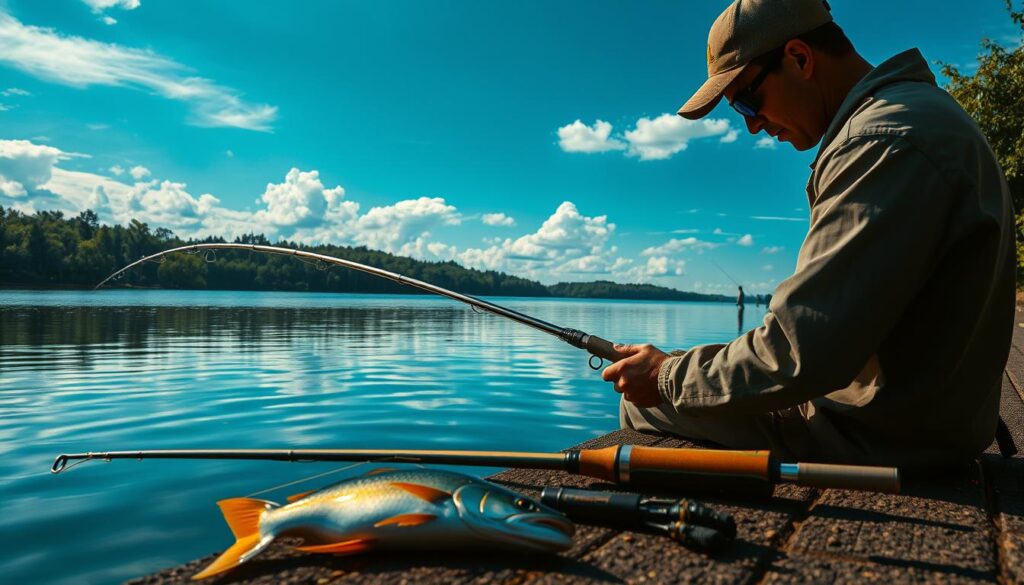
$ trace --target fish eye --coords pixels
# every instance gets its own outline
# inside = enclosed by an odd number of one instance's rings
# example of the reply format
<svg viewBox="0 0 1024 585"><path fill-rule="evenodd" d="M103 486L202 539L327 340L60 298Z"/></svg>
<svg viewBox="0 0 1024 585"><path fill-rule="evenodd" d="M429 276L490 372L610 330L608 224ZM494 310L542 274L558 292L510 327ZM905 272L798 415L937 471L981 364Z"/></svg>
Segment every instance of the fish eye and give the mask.
<svg viewBox="0 0 1024 585"><path fill-rule="evenodd" d="M515 506L520 509L530 511L538 511L539 509L534 503L530 501L525 498L517 498L514 503Z"/></svg>

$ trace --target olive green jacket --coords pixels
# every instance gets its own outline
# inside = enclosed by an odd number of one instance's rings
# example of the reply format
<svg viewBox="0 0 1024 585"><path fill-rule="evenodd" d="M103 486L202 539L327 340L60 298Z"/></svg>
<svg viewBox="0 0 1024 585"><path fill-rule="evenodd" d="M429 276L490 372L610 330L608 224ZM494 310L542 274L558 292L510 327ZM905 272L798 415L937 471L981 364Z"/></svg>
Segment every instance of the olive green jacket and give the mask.
<svg viewBox="0 0 1024 585"><path fill-rule="evenodd" d="M977 455L991 443L996 428L1002 371L1007 358L1013 327L1015 262L1013 212L1005 177L978 126L936 82L920 53L913 49L891 58L866 75L847 96L824 136L807 187L811 213L809 232L799 251L796 272L777 287L762 325L726 345L700 345L666 361L659 373L659 389L664 401L680 412L703 416L735 416L770 412L792 453L807 458L894 464L925 464Z"/></svg>

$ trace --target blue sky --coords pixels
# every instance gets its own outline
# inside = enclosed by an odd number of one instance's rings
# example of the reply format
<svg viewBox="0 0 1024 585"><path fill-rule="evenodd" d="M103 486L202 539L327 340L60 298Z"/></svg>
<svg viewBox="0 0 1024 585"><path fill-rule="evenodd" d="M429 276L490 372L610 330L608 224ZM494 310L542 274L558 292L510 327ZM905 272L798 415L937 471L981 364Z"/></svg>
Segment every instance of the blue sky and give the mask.
<svg viewBox="0 0 1024 585"><path fill-rule="evenodd" d="M731 292L736 288L716 264L754 292L768 292L791 273L807 225L806 180L812 155L748 135L739 116L722 104L704 123L685 124L672 115L706 76L704 57L708 26L728 3L722 0L658 2L293 2L158 0L0 0L0 204L24 210L94 208L106 222L125 222L134 217L185 236L211 233L229 236L251 231L303 241L362 245L431 260L447 259L551 282L600 279L645 282L704 292ZM983 36L1019 43L1000 0L947 4L919 1L833 0L833 13L865 57L874 64L906 48L919 47L927 59L971 66Z"/></svg>

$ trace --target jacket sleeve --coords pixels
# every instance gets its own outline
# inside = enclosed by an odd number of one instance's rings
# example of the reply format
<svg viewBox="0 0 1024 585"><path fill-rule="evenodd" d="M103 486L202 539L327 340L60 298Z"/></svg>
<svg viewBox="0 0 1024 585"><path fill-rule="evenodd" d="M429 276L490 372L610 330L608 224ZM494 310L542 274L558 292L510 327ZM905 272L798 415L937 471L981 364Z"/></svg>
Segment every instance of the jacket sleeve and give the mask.
<svg viewBox="0 0 1024 585"><path fill-rule="evenodd" d="M853 136L819 160L813 179L817 185L810 230L799 252L796 273L778 286L762 325L728 344L697 346L682 356L667 359L660 370L658 386L663 400L679 411L714 411L720 414L752 414L788 408L845 387L854 380L926 282L939 257L953 200L952 180L906 139L891 135Z"/></svg>

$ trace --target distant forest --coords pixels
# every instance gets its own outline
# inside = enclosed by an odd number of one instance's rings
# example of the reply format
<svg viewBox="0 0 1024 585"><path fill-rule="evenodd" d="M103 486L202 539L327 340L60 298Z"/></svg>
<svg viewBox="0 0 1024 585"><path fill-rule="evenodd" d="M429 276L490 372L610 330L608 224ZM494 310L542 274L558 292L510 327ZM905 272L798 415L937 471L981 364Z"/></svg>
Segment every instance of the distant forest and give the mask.
<svg viewBox="0 0 1024 585"><path fill-rule="evenodd" d="M226 242L221 238L181 240L165 227L151 230L147 224L132 220L128 226L99 224L98 216L90 210L70 219L55 211L41 211L31 215L0 206L0 286L92 287L118 269L146 255L189 243ZM414 293L418 290L361 272L342 269L323 270L293 258L240 251L217 251L215 261L208 261L204 254L175 254L160 263L145 264L112 285L185 289L257 290L368 293ZM377 267L467 294L475 295L734 302L734 298L721 295L708 295L645 284L620 284L607 281L548 285L499 272L469 269L452 262L428 262L359 247L321 245L307 246L284 240L272 244L264 235L252 234L236 238L234 242L298 248Z"/></svg>

